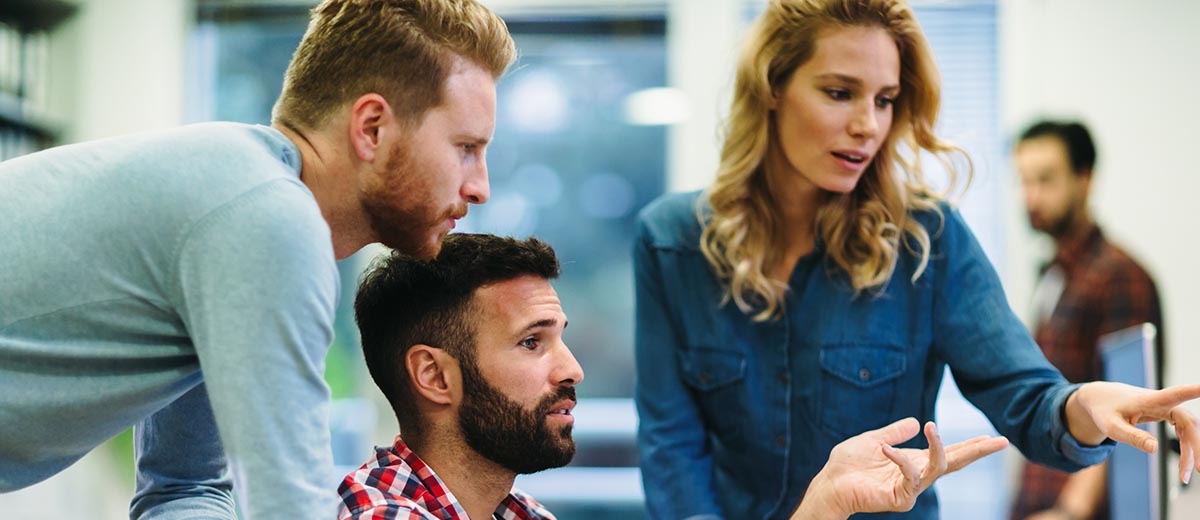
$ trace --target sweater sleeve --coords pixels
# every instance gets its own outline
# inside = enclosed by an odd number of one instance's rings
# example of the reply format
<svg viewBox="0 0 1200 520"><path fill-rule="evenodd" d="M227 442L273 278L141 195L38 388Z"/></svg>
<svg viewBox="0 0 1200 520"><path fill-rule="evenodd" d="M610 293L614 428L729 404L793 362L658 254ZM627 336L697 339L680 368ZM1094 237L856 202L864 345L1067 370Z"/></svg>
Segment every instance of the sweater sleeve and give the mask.
<svg viewBox="0 0 1200 520"><path fill-rule="evenodd" d="M310 194L294 181L276 180L253 189L210 212L193 226L178 248L176 306L195 347L212 412L243 518L333 518L336 501L328 422L329 390L323 379L325 354L331 342L339 283L329 230ZM176 461L190 459L188 446L175 446Z"/></svg>

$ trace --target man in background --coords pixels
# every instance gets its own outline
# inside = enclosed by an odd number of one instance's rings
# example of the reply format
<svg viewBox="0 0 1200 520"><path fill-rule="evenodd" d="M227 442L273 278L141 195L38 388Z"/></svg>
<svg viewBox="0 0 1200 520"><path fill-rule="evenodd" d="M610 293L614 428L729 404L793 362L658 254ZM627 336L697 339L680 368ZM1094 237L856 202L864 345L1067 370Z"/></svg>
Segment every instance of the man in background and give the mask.
<svg viewBox="0 0 1200 520"><path fill-rule="evenodd" d="M1160 386L1162 382L1162 313L1157 289L1150 275L1122 249L1106 239L1089 212L1088 201L1097 156L1089 130L1078 122L1039 121L1024 132L1016 146L1015 161L1020 175L1025 204L1032 228L1054 239L1054 258L1042 269L1034 295L1035 323L1034 336L1049 361L1072 383L1103 379L1103 368L1097 346L1100 336L1148 321L1157 327L1156 364ZM1106 463L1069 474L1027 462L1022 471L1021 488L1011 514L1012 519L1061 520L1108 520Z"/></svg>
<svg viewBox="0 0 1200 520"><path fill-rule="evenodd" d="M432 258L457 219L490 196L483 150L494 132L496 82L515 58L515 47L503 21L474 0L326 0L313 10L311 22L288 68L271 126L213 123L59 147L0 164L0 409L0 493L24 488L58 473L103 442L133 425L137 460L137 483L130 518L235 518L234 490L242 519L331 518L337 510L328 421L329 390L323 379L339 287L336 263L369 243L380 242L416 257Z"/></svg>

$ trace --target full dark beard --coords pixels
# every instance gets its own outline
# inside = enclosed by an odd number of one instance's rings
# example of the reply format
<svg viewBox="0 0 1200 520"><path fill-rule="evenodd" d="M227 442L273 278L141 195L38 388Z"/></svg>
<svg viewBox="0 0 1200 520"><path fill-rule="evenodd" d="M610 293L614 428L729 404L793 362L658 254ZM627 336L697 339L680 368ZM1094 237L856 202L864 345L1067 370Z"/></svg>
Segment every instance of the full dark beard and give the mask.
<svg viewBox="0 0 1200 520"><path fill-rule="evenodd" d="M1056 239L1063 237L1071 230L1073 224L1077 218L1077 214L1080 210L1073 204L1064 213L1054 220L1042 219L1035 218L1031 212L1029 216L1030 225L1036 230L1047 234Z"/></svg>
<svg viewBox="0 0 1200 520"><path fill-rule="evenodd" d="M1049 223L1045 227L1045 232L1053 237L1058 238L1063 236L1067 233L1071 226L1072 220L1072 214L1068 212L1057 220Z"/></svg>
<svg viewBox="0 0 1200 520"><path fill-rule="evenodd" d="M1035 219L1033 211L1028 213L1030 224L1036 230L1047 234L1056 239L1060 239L1070 233L1077 224L1087 219L1087 206L1086 195L1079 192L1072 192L1068 201L1067 206L1059 217L1054 219Z"/></svg>
<svg viewBox="0 0 1200 520"><path fill-rule="evenodd" d="M464 394L463 403L459 413L459 423L468 446L484 457L517 474L527 474L567 465L575 454L575 444L571 435L571 427L567 426L556 432L551 432L547 425L547 414L554 405L564 399L576 400L574 387L563 387L543 399L533 411L527 410L484 380L473 360L462 360Z"/></svg>

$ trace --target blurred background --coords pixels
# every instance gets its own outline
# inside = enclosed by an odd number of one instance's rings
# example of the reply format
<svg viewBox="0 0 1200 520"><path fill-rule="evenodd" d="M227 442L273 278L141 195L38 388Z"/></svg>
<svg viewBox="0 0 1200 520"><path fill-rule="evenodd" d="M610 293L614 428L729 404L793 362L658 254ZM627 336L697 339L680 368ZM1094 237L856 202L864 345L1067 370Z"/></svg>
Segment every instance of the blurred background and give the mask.
<svg viewBox="0 0 1200 520"><path fill-rule="evenodd" d="M460 230L541 237L557 249L565 269L556 286L572 323L566 339L588 374L576 415L580 455L570 468L519 478L520 485L564 518L643 518L633 435L632 278L629 255L636 211L664 192L702 188L716 170L719 129L730 95L734 56L746 27L764 6L764 0L483 0L508 21L521 58L499 85L497 131L488 155L493 200L473 210ZM964 214L1002 277L1013 309L1027 319L1037 266L1048 258L1051 244L1028 229L1010 156L1014 135L1039 116L1083 119L1093 130L1100 156L1092 197L1093 212L1106 233L1133 252L1157 279L1166 311L1167 385L1200 381L1189 368L1200 367L1200 320L1195 320L1200 273L1192 264L1199 249L1189 227L1200 176L1190 150L1200 111L1194 92L1200 81L1200 2L1183 0L912 0L943 74L943 110L938 133L967 149L976 167L974 183L959 201ZM306 27L309 0L2 0L0 15L0 159L43 147L201 121L224 120L266 124L288 60ZM345 292L326 374L334 395L335 458L345 472L367 459L372 445L389 445L397 426L362 364L350 303L358 274L378 249L369 248L340 264ZM132 451L127 433L105 445L62 474L31 488L0 497L0 518L124 518L133 484ZM1006 519L1016 455L989 458L939 483L943 518ZM991 432L989 425L947 380L937 414L948 442Z"/></svg>

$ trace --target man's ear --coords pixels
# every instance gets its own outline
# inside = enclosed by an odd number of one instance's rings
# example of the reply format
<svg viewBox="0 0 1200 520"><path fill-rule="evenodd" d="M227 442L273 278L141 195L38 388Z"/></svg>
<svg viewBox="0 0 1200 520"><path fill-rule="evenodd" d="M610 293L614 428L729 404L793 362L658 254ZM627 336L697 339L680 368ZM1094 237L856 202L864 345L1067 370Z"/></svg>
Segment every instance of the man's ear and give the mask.
<svg viewBox="0 0 1200 520"><path fill-rule="evenodd" d="M410 383L419 397L439 405L450 405L457 401L461 395L461 375L457 360L443 349L419 344L409 349L405 357L405 368L408 373Z"/></svg>
<svg viewBox="0 0 1200 520"><path fill-rule="evenodd" d="M367 93L355 100L351 108L349 129L351 145L360 160L369 162L374 161L379 149L384 143L385 134L393 129L394 114L389 104L381 95L374 93Z"/></svg>

